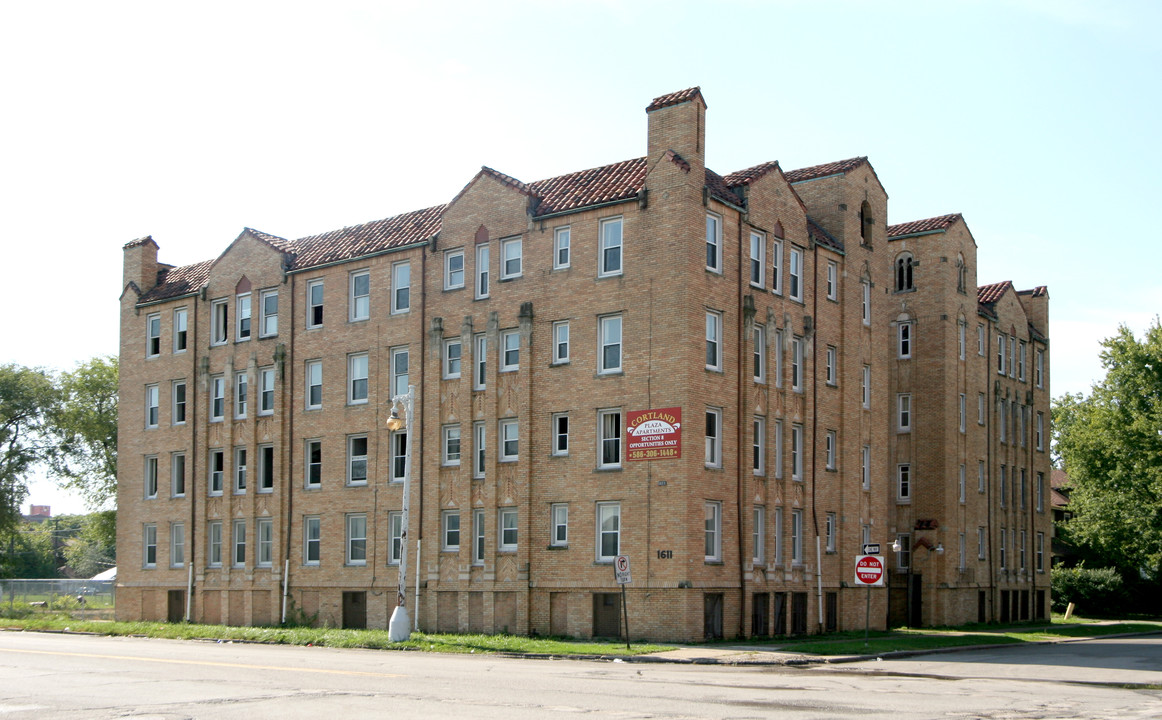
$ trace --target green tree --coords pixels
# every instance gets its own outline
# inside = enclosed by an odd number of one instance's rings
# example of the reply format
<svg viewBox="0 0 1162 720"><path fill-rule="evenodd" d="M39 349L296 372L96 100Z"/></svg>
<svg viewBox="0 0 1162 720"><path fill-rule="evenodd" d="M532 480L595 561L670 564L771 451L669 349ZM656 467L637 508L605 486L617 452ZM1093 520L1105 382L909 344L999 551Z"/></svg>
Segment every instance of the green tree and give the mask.
<svg viewBox="0 0 1162 720"><path fill-rule="evenodd" d="M115 356L93 358L59 377L57 384L60 399L48 410L46 426L48 443L45 455L51 476L63 487L77 492L84 497L91 509L106 507L116 494L118 400L118 361Z"/></svg>
<svg viewBox="0 0 1162 720"><path fill-rule="evenodd" d="M112 510L93 512L83 516L73 516L79 528L75 534L66 540L63 551L67 574L73 577L89 578L116 565L115 543L116 513Z"/></svg>
<svg viewBox="0 0 1162 720"><path fill-rule="evenodd" d="M1157 318L1140 341L1123 325L1116 335L1103 341L1101 360L1107 376L1094 386L1090 395L1068 394L1054 401L1053 412L1055 448L1071 481L1070 509L1075 515L1067 524L1069 538L1089 555L1118 568L1127 579L1137 578L1142 571L1153 580L1162 580L1162 329Z"/></svg>
<svg viewBox="0 0 1162 720"><path fill-rule="evenodd" d="M45 371L11 364L0 365L0 533L14 530L21 519L20 509L28 491L26 477L33 465L40 459L42 451L40 441L47 409L52 408L56 395L52 379Z"/></svg>

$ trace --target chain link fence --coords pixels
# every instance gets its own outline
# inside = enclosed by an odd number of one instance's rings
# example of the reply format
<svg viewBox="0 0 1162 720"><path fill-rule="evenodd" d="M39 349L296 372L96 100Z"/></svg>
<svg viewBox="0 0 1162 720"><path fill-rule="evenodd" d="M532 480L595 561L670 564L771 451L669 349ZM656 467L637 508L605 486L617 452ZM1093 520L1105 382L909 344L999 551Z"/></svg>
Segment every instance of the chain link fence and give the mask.
<svg viewBox="0 0 1162 720"><path fill-rule="evenodd" d="M113 581L100 581L89 579L9 579L0 581L0 612L16 616L25 615L37 612L65 612L79 619L112 618L114 603Z"/></svg>

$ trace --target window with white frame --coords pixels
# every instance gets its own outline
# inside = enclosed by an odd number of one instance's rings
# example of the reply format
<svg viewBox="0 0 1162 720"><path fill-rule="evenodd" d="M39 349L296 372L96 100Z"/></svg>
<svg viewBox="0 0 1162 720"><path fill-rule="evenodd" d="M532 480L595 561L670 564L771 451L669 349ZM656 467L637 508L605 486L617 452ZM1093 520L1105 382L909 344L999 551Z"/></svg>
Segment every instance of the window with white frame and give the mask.
<svg viewBox="0 0 1162 720"><path fill-rule="evenodd" d="M1022 468L1019 471L1019 479L1020 508L1023 510L1027 507L1027 492L1026 469Z"/></svg>
<svg viewBox="0 0 1162 720"><path fill-rule="evenodd" d="M896 554L897 568L902 569L906 569L910 566L911 554L911 539L909 534L897 534L896 540L900 549Z"/></svg>
<svg viewBox="0 0 1162 720"><path fill-rule="evenodd" d="M1007 474L1007 467L1003 463L999 468L999 503L1001 507L1005 507L1006 503L1006 498L1008 493Z"/></svg>
<svg viewBox="0 0 1162 720"><path fill-rule="evenodd" d="M752 437L752 470L754 475L759 476L765 475L766 456L765 447L766 440L765 435L765 418L755 416L753 419L752 428L753 432Z"/></svg>
<svg viewBox="0 0 1162 720"><path fill-rule="evenodd" d="M504 419L499 421L499 462L516 462L519 458L519 428L517 419Z"/></svg>
<svg viewBox="0 0 1162 720"><path fill-rule="evenodd" d="M827 512L825 519L825 551L832 554L836 551L837 531L837 517L835 512Z"/></svg>
<svg viewBox="0 0 1162 720"><path fill-rule="evenodd" d="M235 379L234 398L234 417L241 420L247 416L248 408L248 375L246 371L236 373Z"/></svg>
<svg viewBox="0 0 1162 720"><path fill-rule="evenodd" d="M910 432L911 428L911 402L912 396L908 393L897 394L897 427L899 432Z"/></svg>
<svg viewBox="0 0 1162 720"><path fill-rule="evenodd" d="M620 468L622 461L622 422L621 411L616 409L598 410L598 467L601 469Z"/></svg>
<svg viewBox="0 0 1162 720"><path fill-rule="evenodd" d="M391 314L407 313L410 309L410 261L404 261L392 264L392 289ZM463 255L461 251L460 260L460 282L463 286Z"/></svg>
<svg viewBox="0 0 1162 720"><path fill-rule="evenodd" d="M1035 439L1035 447L1037 451L1044 451L1044 416L1042 412L1038 411L1036 414Z"/></svg>
<svg viewBox="0 0 1162 720"><path fill-rule="evenodd" d="M722 433L721 420L722 414L720 409L708 408L705 413L705 444L704 463L707 468L718 468L722 466Z"/></svg>
<svg viewBox="0 0 1162 720"><path fill-rule="evenodd" d="M801 424L792 424L791 435L791 454L792 480L797 481L803 481L803 455L804 429Z"/></svg>
<svg viewBox="0 0 1162 720"><path fill-rule="evenodd" d="M473 478L484 478L486 470L486 424L482 421L475 421L473 427Z"/></svg>
<svg viewBox="0 0 1162 720"><path fill-rule="evenodd" d="M228 319L228 299L224 298L211 301L211 345L221 345L226 343L228 339L229 320Z"/></svg>
<svg viewBox="0 0 1162 720"><path fill-rule="evenodd" d="M837 440L836 431L832 430L827 430L825 437L825 467L829 470L835 470L837 466Z"/></svg>
<svg viewBox="0 0 1162 720"><path fill-rule="evenodd" d="M978 425L984 425L986 416L986 396L983 392L978 394Z"/></svg>
<svg viewBox="0 0 1162 720"><path fill-rule="evenodd" d="M154 455L148 455L144 459L143 485L145 499L153 499L157 497L158 491L158 458Z"/></svg>
<svg viewBox="0 0 1162 720"><path fill-rule="evenodd" d="M552 445L551 454L555 456L564 456L569 454L569 417L568 413L558 413L552 415L551 420Z"/></svg>
<svg viewBox="0 0 1162 720"><path fill-rule="evenodd" d="M277 290L265 290L260 293L260 337L272 337L278 335L278 294Z"/></svg>
<svg viewBox="0 0 1162 720"><path fill-rule="evenodd" d="M347 437L347 485L364 485L367 481L367 462L368 440L366 434Z"/></svg>
<svg viewBox="0 0 1162 720"><path fill-rule="evenodd" d="M275 391L275 367L259 368L259 415L265 416L273 414L274 409Z"/></svg>
<svg viewBox="0 0 1162 720"><path fill-rule="evenodd" d="M1038 573L1044 573L1044 532L1037 532L1036 535L1035 560L1035 568Z"/></svg>
<svg viewBox="0 0 1162 720"><path fill-rule="evenodd" d="M869 281L865 280L861 282L861 318L864 326L870 326L871 322L871 285Z"/></svg>
<svg viewBox="0 0 1162 720"><path fill-rule="evenodd" d="M215 375L210 378L210 395L209 418L211 422L223 421L224 415L225 385L225 379L223 375Z"/></svg>
<svg viewBox="0 0 1162 720"><path fill-rule="evenodd" d="M772 292L776 294L781 295L783 291L782 276L782 242L776 239L772 243L771 259L772 273Z"/></svg>
<svg viewBox="0 0 1162 720"><path fill-rule="evenodd" d="M796 392L802 392L804 388L804 340L797 336L792 338L791 353L791 378L792 390Z"/></svg>
<svg viewBox="0 0 1162 720"><path fill-rule="evenodd" d="M714 311L707 311L705 327L706 353L706 368L710 370L722 370L722 314Z"/></svg>
<svg viewBox="0 0 1162 720"><path fill-rule="evenodd" d="M475 509L473 513L472 538L472 564L479 566L484 564L485 556L485 511L481 509Z"/></svg>
<svg viewBox="0 0 1162 720"><path fill-rule="evenodd" d="M978 547L978 560L984 560L986 556L986 528L982 527L978 527L977 533Z"/></svg>
<svg viewBox="0 0 1162 720"><path fill-rule="evenodd" d="M571 261L571 229L568 225L560 228L556 228L554 232L554 250L553 265L554 269L564 269L570 267Z"/></svg>
<svg viewBox="0 0 1162 720"><path fill-rule="evenodd" d="M963 504L966 502L966 467L964 463L960 463L958 470L958 498L960 503Z"/></svg>
<svg viewBox="0 0 1162 720"><path fill-rule="evenodd" d="M720 562L722 558L722 507L721 502L711 501L704 504L705 516L704 550L706 562Z"/></svg>
<svg viewBox="0 0 1162 720"><path fill-rule="evenodd" d="M960 360L964 360L966 355L966 323L962 320L958 322L958 357Z"/></svg>
<svg viewBox="0 0 1162 720"><path fill-rule="evenodd" d="M1035 508L1038 513L1044 512L1044 474L1041 472L1036 473L1035 500Z"/></svg>
<svg viewBox="0 0 1162 720"><path fill-rule="evenodd" d="M569 346L569 336L570 334L568 321L558 321L553 323L552 329L553 335L553 347L552 364L561 364L568 363L570 359Z"/></svg>
<svg viewBox="0 0 1162 720"><path fill-rule="evenodd" d="M348 404L365 404L368 400L368 353L356 353L348 356Z"/></svg>
<svg viewBox="0 0 1162 720"><path fill-rule="evenodd" d="M234 567L244 567L246 555L246 520L235 520L233 523L233 542L232 563Z"/></svg>
<svg viewBox="0 0 1162 720"><path fill-rule="evenodd" d="M161 317L159 313L147 315L146 323L147 327L146 340L147 338L146 357L149 358L160 356L161 339Z"/></svg>
<svg viewBox="0 0 1162 720"><path fill-rule="evenodd" d="M781 388L783 385L784 361L784 330L776 328L774 335L774 355L775 359L774 382L776 388Z"/></svg>
<svg viewBox="0 0 1162 720"><path fill-rule="evenodd" d="M518 237L500 240L501 256L501 281L522 276L522 238Z"/></svg>
<svg viewBox="0 0 1162 720"><path fill-rule="evenodd" d="M965 533L961 532L958 535L958 569L962 571L966 569L967 566L966 561L966 538Z"/></svg>
<svg viewBox="0 0 1162 720"><path fill-rule="evenodd" d="M518 512L516 508L501 508L499 512L498 552L516 552L518 545Z"/></svg>
<svg viewBox="0 0 1162 720"><path fill-rule="evenodd" d="M365 514L347 514L346 519L346 551L345 564L350 565L360 566L366 564L367 523Z"/></svg>
<svg viewBox="0 0 1162 720"><path fill-rule="evenodd" d="M188 346L188 311L185 307L174 310L173 317L173 352L177 354L185 352Z"/></svg>
<svg viewBox="0 0 1162 720"><path fill-rule="evenodd" d="M234 482L233 489L234 493L238 494L245 493L247 486L247 474L248 464L247 449L244 447L237 447L234 452Z"/></svg>
<svg viewBox="0 0 1162 720"><path fill-rule="evenodd" d="M620 503L612 502L598 502L596 508L597 515L596 552L596 562L612 562L620 552Z"/></svg>
<svg viewBox="0 0 1162 720"><path fill-rule="evenodd" d="M480 392L486 388L487 372L487 354L488 350L487 337L484 333L475 334L474 341L473 364L473 389Z"/></svg>
<svg viewBox="0 0 1162 720"><path fill-rule="evenodd" d="M349 281L349 321L362 321L370 318L370 276L367 270L350 273Z"/></svg>
<svg viewBox="0 0 1162 720"><path fill-rule="evenodd" d="M1036 349L1035 354L1035 384L1037 388L1044 388L1044 352L1040 349Z"/></svg>
<svg viewBox="0 0 1162 720"><path fill-rule="evenodd" d="M910 464L907 463L897 464L897 499L903 501L911 499L911 479Z"/></svg>
<svg viewBox="0 0 1162 720"><path fill-rule="evenodd" d="M186 457L184 453L171 453L171 497L184 497L186 490Z"/></svg>
<svg viewBox="0 0 1162 720"><path fill-rule="evenodd" d="M1007 569L1007 553L1008 545L1006 542L1005 529L1001 527L999 534L999 566L1001 570Z"/></svg>
<svg viewBox="0 0 1162 720"><path fill-rule="evenodd" d="M443 367L443 379L456 379L460 377L461 372L462 344L459 337L451 339L444 340Z"/></svg>
<svg viewBox="0 0 1162 720"><path fill-rule="evenodd" d="M321 561L321 518L317 516L308 516L304 518L304 540L303 563L306 565L319 565Z"/></svg>
<svg viewBox="0 0 1162 720"><path fill-rule="evenodd" d="M271 492L274 486L275 470L275 455L273 445L270 444L258 445L258 477L259 481L258 492Z"/></svg>
<svg viewBox="0 0 1162 720"><path fill-rule="evenodd" d="M390 353L390 376L391 392L393 396L404 395L408 392L409 378L409 351L407 347L391 348Z"/></svg>
<svg viewBox="0 0 1162 720"><path fill-rule="evenodd" d="M184 555L185 541L184 523L171 523L170 528L170 567L182 567L185 563Z"/></svg>
<svg viewBox="0 0 1162 720"><path fill-rule="evenodd" d="M982 324L978 324L977 328L978 352L978 356L984 357L986 354L986 327Z"/></svg>
<svg viewBox="0 0 1162 720"><path fill-rule="evenodd" d="M159 387L155 384L145 386L145 424L146 428L154 428L158 427L159 421Z"/></svg>
<svg viewBox="0 0 1162 720"><path fill-rule="evenodd" d="M479 299L488 297L490 293L490 246L486 243L476 245L475 290L475 297Z"/></svg>
<svg viewBox="0 0 1162 720"><path fill-rule="evenodd" d="M864 409L870 409L871 399L871 366L866 364L862 366L861 385L861 404Z"/></svg>
<svg viewBox="0 0 1162 720"><path fill-rule="evenodd" d="M722 221L719 216L707 213L706 218L706 269L718 273L722 273Z"/></svg>
<svg viewBox="0 0 1162 720"><path fill-rule="evenodd" d="M982 460L978 460L978 493L984 493L986 490L986 481L985 462Z"/></svg>
<svg viewBox="0 0 1162 720"><path fill-rule="evenodd" d="M901 322L897 324L898 352L898 358L903 359L907 359L911 357L912 353L912 334L913 324L910 322Z"/></svg>
<svg viewBox="0 0 1162 720"><path fill-rule="evenodd" d="M388 513L388 527L389 537L388 560L388 565L399 565L402 556L403 532L403 513L398 511L393 511Z"/></svg>
<svg viewBox="0 0 1162 720"><path fill-rule="evenodd" d="M998 406L997 410L998 418L998 431L999 441L1002 443L1006 443L1007 439L1007 415L1005 402L1003 399L998 401Z"/></svg>
<svg viewBox="0 0 1162 720"><path fill-rule="evenodd" d="M1026 568L1026 530L1021 530L1018 535L1019 539L1018 549L1019 553L1019 568L1021 572L1024 572Z"/></svg>
<svg viewBox="0 0 1162 720"><path fill-rule="evenodd" d="M803 513L802 509L792 509L791 514L791 561L793 565L801 565L803 562Z"/></svg>
<svg viewBox="0 0 1162 720"><path fill-rule="evenodd" d="M186 420L187 404L187 383L183 380L172 382L172 411L171 418L172 424L177 425L185 424Z"/></svg>
<svg viewBox="0 0 1162 720"><path fill-rule="evenodd" d="M568 512L569 508L567 503L556 503L551 505L551 531L550 546L563 547L568 545Z"/></svg>
<svg viewBox="0 0 1162 720"><path fill-rule="evenodd" d="M222 563L222 521L210 521L207 526L207 566L213 568L221 567Z"/></svg>
<svg viewBox="0 0 1162 720"><path fill-rule="evenodd" d="M306 291L307 300L306 325L307 329L322 327L324 319L324 281L320 279L308 281Z"/></svg>
<svg viewBox="0 0 1162 720"><path fill-rule="evenodd" d="M441 513L442 540L441 549L447 552L458 551L460 544L460 515L459 511L453 510L446 510Z"/></svg>
<svg viewBox="0 0 1162 720"><path fill-rule="evenodd" d="M750 241L750 275L749 279L752 286L763 288L765 277L765 251L766 241L765 236L752 230L749 235Z"/></svg>
<svg viewBox="0 0 1162 720"><path fill-rule="evenodd" d="M599 350L599 359L598 374L614 373L622 371L622 317L617 315L602 317L598 319L599 326L598 331L600 345Z"/></svg>
<svg viewBox="0 0 1162 720"><path fill-rule="evenodd" d="M322 442L318 439L305 440L305 449L304 466L305 470L304 483L307 488L317 488L321 486L322 456Z"/></svg>
<svg viewBox="0 0 1162 720"><path fill-rule="evenodd" d="M455 250L444 251L444 289L447 290L464 288L465 282L465 257L463 247Z"/></svg>
<svg viewBox="0 0 1162 720"><path fill-rule="evenodd" d="M502 332L500 338L500 372L509 372L519 370L520 342L520 335L518 330L511 330Z"/></svg>
<svg viewBox="0 0 1162 720"><path fill-rule="evenodd" d="M1006 371L1005 340L1005 334L997 334L997 373L1000 375L1004 375Z"/></svg>
<svg viewBox="0 0 1162 720"><path fill-rule="evenodd" d="M765 506L754 506L752 514L752 557L753 563L757 566L766 562L766 537Z"/></svg>
<svg viewBox="0 0 1162 720"><path fill-rule="evenodd" d="M1009 336L1009 359L1008 372L1009 376L1015 378L1016 376L1017 354L1017 341L1015 336Z"/></svg>
<svg viewBox="0 0 1162 720"><path fill-rule="evenodd" d="M322 360L307 361L305 370L306 386L306 410L322 409Z"/></svg>
<svg viewBox="0 0 1162 720"><path fill-rule="evenodd" d="M960 393L958 398L959 404L958 403L959 415L959 433L966 433L966 396L964 393Z"/></svg>
<svg viewBox="0 0 1162 720"><path fill-rule="evenodd" d="M391 461L390 482L403 482L406 472L406 459L407 445L409 441L408 431L404 429L392 431L390 442L391 454Z"/></svg>
<svg viewBox="0 0 1162 720"><path fill-rule="evenodd" d="M777 419L774 424L774 451L773 455L774 473L775 478L783 478L783 420Z"/></svg>
<svg viewBox="0 0 1162 720"><path fill-rule="evenodd" d="M828 300L834 301L838 300L838 267L836 262L832 261L828 261L826 271L826 296Z"/></svg>
<svg viewBox="0 0 1162 720"><path fill-rule="evenodd" d="M773 563L777 566L781 566L783 562L783 529L784 525L783 518L783 507L775 507L773 516L774 526L772 553Z"/></svg>
<svg viewBox="0 0 1162 720"><path fill-rule="evenodd" d="M208 483L208 495L219 495L223 494L225 466L225 452L221 449L211 449L209 452L208 463L208 470L209 474Z"/></svg>
<svg viewBox="0 0 1162 720"><path fill-rule="evenodd" d="M598 273L599 277L618 275L622 274L622 217L603 220L600 224L600 242L601 242Z"/></svg>
<svg viewBox="0 0 1162 720"><path fill-rule="evenodd" d="M871 485L871 453L869 445L863 445L861 449L861 485L863 490L869 490Z"/></svg>
<svg viewBox="0 0 1162 720"><path fill-rule="evenodd" d="M442 443L442 465L447 466L459 466L460 462L461 446L461 430L459 424L443 426L442 431L443 442Z"/></svg>
<svg viewBox="0 0 1162 720"><path fill-rule="evenodd" d="M766 328L762 325L755 324L753 334L753 348L752 375L755 383L766 383Z"/></svg>
<svg viewBox="0 0 1162 720"><path fill-rule="evenodd" d="M236 296L236 342L240 342L249 340L251 336L252 306L250 293L245 293Z"/></svg>
<svg viewBox="0 0 1162 720"><path fill-rule="evenodd" d="M788 295L791 300L802 302L804 297L803 276L803 251L795 247L791 247L789 253L789 261L788 265L789 281Z"/></svg>
<svg viewBox="0 0 1162 720"><path fill-rule="evenodd" d="M271 567L273 564L273 520L270 518L261 518L256 521L257 549L256 566L261 567Z"/></svg>
<svg viewBox="0 0 1162 720"><path fill-rule="evenodd" d="M825 364L825 372L826 384L834 387L837 383L837 348L833 346L826 347Z"/></svg>
<svg viewBox="0 0 1162 720"><path fill-rule="evenodd" d="M157 528L155 524L145 524L143 527L143 567L148 569L156 567L157 559Z"/></svg>

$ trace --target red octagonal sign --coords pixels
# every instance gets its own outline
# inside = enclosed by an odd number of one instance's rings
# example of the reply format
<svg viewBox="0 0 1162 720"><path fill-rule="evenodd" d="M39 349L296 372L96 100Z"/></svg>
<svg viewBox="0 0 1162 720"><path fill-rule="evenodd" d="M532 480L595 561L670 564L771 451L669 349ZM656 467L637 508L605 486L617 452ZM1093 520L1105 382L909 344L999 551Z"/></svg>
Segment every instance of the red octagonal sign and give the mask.
<svg viewBox="0 0 1162 720"><path fill-rule="evenodd" d="M861 555L856 558L855 575L855 585L870 586L882 586L884 582L884 561L882 556L870 555Z"/></svg>

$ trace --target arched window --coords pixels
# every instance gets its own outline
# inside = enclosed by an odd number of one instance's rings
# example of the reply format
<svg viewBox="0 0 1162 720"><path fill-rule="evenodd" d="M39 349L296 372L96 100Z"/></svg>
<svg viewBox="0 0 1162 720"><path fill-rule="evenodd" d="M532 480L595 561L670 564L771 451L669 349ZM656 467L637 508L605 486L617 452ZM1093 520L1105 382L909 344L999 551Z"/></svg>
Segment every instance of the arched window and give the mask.
<svg viewBox="0 0 1162 720"><path fill-rule="evenodd" d="M966 292L966 275L967 271L963 255L958 253L957 262L957 290L962 293Z"/></svg>
<svg viewBox="0 0 1162 720"><path fill-rule="evenodd" d="M859 213L860 219L861 242L868 245L872 239L872 225L874 222L870 205L866 200L862 202Z"/></svg>
<svg viewBox="0 0 1162 720"><path fill-rule="evenodd" d="M899 292L913 289L913 259L910 253L903 253L896 259L894 268L895 280L895 291Z"/></svg>

